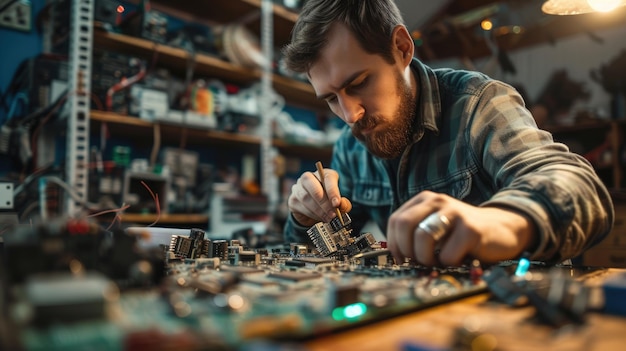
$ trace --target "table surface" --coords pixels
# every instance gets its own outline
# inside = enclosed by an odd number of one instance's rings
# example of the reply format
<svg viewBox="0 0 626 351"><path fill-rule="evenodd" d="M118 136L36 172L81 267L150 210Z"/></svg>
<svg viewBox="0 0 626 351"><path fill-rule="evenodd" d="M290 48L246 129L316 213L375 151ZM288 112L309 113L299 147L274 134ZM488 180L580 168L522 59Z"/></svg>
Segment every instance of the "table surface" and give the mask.
<svg viewBox="0 0 626 351"><path fill-rule="evenodd" d="M497 350L563 350L622 350L626 348L626 318L597 312L588 312L585 324L578 326L569 326L558 329L538 323L533 317L535 312L533 307L514 307L495 301L488 292L446 304L390 319L310 340L305 345L306 350L314 351L339 350L447 350L451 348L457 332L461 330L476 330L491 346L494 341ZM606 278L626 271L622 269L609 269L584 275L583 279L586 285L599 286Z"/></svg>

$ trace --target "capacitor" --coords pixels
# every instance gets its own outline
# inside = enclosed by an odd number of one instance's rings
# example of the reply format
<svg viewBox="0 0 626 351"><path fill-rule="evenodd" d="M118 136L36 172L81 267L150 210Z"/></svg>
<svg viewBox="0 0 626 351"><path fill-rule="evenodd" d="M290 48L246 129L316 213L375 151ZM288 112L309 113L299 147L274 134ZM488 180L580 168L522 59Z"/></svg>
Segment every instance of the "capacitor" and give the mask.
<svg viewBox="0 0 626 351"><path fill-rule="evenodd" d="M473 259L471 264L470 271L470 279L473 284L478 284L482 278L483 273L483 269L482 268L479 260L475 259Z"/></svg>

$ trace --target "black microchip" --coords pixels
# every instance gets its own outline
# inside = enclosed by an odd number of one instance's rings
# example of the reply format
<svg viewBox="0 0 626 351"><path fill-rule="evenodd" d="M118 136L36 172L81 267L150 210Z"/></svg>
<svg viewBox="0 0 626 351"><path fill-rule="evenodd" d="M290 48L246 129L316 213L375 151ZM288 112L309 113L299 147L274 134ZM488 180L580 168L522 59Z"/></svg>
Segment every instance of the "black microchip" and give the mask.
<svg viewBox="0 0 626 351"><path fill-rule="evenodd" d="M239 274L247 274L264 272L263 269L257 268L256 267L238 266L226 265L222 265L220 268L221 271L231 272Z"/></svg>
<svg viewBox="0 0 626 351"><path fill-rule="evenodd" d="M291 260L287 261L285 263L286 266L303 267L304 267L306 263L301 261Z"/></svg>
<svg viewBox="0 0 626 351"><path fill-rule="evenodd" d="M276 278L298 282L312 279L316 279L322 277L322 274L317 272L301 272L286 271L282 272L273 272L268 275L271 277Z"/></svg>
<svg viewBox="0 0 626 351"><path fill-rule="evenodd" d="M302 262L310 264L316 264L314 265L321 264L325 264L335 262L335 259L331 258L323 257L302 257L295 259L292 261L301 262Z"/></svg>

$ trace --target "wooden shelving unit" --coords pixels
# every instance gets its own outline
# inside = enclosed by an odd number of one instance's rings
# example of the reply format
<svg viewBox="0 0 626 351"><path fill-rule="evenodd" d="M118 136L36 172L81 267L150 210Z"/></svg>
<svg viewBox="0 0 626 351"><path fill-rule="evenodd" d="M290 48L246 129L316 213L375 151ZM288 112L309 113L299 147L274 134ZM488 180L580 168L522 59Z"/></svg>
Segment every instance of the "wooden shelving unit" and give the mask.
<svg viewBox="0 0 626 351"><path fill-rule="evenodd" d="M261 0L212 0L199 4L198 0L178 0L174 2L170 0L152 0L151 3L154 9L174 15L187 21L217 23L223 24L237 22L245 22L250 29L259 35L260 23ZM274 41L277 46L281 46L288 42L292 28L299 15L284 7L274 4L273 7L274 37Z"/></svg>
<svg viewBox="0 0 626 351"><path fill-rule="evenodd" d="M190 53L183 49L172 47L147 40L97 29L94 33L95 46L99 48L114 51L121 51L151 60L156 58L156 65L162 64L183 72L193 58L195 73L231 82L245 85L257 82L261 79L261 70L248 68L236 65L213 56L198 54L192 58ZM313 87L307 83L274 74L272 87L290 103L320 110L328 109L326 103L316 98Z"/></svg>
<svg viewBox="0 0 626 351"><path fill-rule="evenodd" d="M89 117L91 133L95 135L104 130L112 138L127 138L139 147L161 145L201 148L208 147L217 150L241 150L251 154L263 155L267 144L261 136L226 132L167 120L150 120L99 110L90 110ZM102 25L94 23L93 48L132 55L150 63L150 68L165 67L175 75L184 77L191 68L194 77L214 78L230 84L246 86L260 82L264 77L262 69L244 67L233 63L218 55L191 52L187 50L124 34L105 30ZM151 0L151 8L186 22L214 26L241 23L261 37L261 22L262 0L215 0L200 2L193 0ZM272 87L291 106L300 107L319 113L329 111L326 103L316 98L314 90L310 84L274 73L271 78ZM332 145L300 144L272 138L271 143L281 155L308 160L320 160L329 164L332 154ZM271 4L273 8L273 45L278 48L287 43L298 15L282 6ZM162 214L157 222L164 225L187 224L208 224L209 216L205 214ZM149 224L157 219L156 214L140 214L124 213L121 219L126 223Z"/></svg>
<svg viewBox="0 0 626 351"><path fill-rule="evenodd" d="M111 134L124 137L143 137L146 141L151 143L155 127L158 127L158 131L163 142L176 143L184 134L188 144L201 145L225 145L251 151L257 150L262 140L256 136L218 131L164 122L153 122L135 117L126 116L111 112L92 110L90 116L92 128L98 128L105 123ZM273 144L284 156L294 156L311 159L330 160L332 152L332 146L322 146L288 143L282 140L274 139Z"/></svg>
<svg viewBox="0 0 626 351"><path fill-rule="evenodd" d="M187 139L187 142L192 144L213 145L222 145L226 144L243 148L257 148L261 141L258 137L250 135L229 133L176 124L172 124L165 122L154 122L138 118L138 117L127 116L111 112L92 110L90 114L91 121L95 128L105 122L111 133L125 137L150 136L154 134L154 128L158 127L163 142L171 142L179 140L184 134Z"/></svg>

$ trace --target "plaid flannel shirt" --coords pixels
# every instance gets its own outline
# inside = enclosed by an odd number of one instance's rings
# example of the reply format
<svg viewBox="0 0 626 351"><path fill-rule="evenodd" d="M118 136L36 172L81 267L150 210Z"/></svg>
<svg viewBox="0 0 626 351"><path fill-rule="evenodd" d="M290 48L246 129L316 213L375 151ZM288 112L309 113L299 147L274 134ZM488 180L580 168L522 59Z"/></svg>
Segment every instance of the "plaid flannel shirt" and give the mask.
<svg viewBox="0 0 626 351"><path fill-rule="evenodd" d="M610 195L590 164L580 155L570 152L566 145L554 142L550 132L539 129L518 92L510 86L477 72L447 69L432 69L415 59L411 65L419 86L415 129L413 142L397 160L382 160L369 154L363 144L356 140L347 125L335 145L331 167L339 173L339 183L341 194L351 200L353 208L350 214L356 234L368 220L372 220L385 232L390 213L424 189L443 193L477 206L493 206L512 209L525 214L535 222L539 237L538 244L531 254L531 259L555 262L574 257L606 236L613 227L614 210ZM310 243L305 229L289 215L284 232L286 241Z"/></svg>

